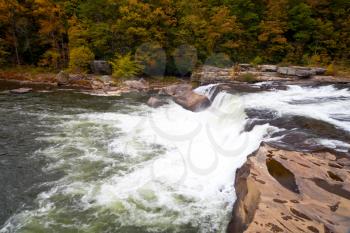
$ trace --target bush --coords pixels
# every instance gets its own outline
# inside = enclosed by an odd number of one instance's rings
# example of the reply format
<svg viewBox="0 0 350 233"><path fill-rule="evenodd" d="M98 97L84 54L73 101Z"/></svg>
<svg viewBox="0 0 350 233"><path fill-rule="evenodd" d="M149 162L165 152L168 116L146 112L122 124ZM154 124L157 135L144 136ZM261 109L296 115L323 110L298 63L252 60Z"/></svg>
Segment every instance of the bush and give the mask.
<svg viewBox="0 0 350 233"><path fill-rule="evenodd" d="M117 54L113 60L109 62L112 66L113 73L113 77L118 78L131 78L136 76L140 74L143 69L143 66L136 62L132 57L130 53L129 53L125 55L121 55Z"/></svg>
<svg viewBox="0 0 350 233"><path fill-rule="evenodd" d="M254 74L250 73L244 73L240 75L239 75L237 79L237 81L246 82L251 83L256 81L256 76Z"/></svg>
<svg viewBox="0 0 350 233"><path fill-rule="evenodd" d="M259 65L263 63L263 59L259 56L256 56L258 57L255 57L251 63L251 65L255 66Z"/></svg>
<svg viewBox="0 0 350 233"><path fill-rule="evenodd" d="M331 75L332 76L336 74L334 66L334 64L331 64L327 66L326 75Z"/></svg>
<svg viewBox="0 0 350 233"><path fill-rule="evenodd" d="M87 47L83 46L75 48L71 48L70 55L69 68L71 72L85 73L89 71L91 62L94 60L94 55L92 51Z"/></svg>

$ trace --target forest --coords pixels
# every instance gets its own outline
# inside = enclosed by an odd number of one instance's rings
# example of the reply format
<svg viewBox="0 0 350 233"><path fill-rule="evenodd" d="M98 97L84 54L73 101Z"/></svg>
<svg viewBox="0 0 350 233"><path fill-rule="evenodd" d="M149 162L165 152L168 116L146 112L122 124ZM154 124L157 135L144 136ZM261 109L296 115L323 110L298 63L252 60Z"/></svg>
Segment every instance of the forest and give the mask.
<svg viewBox="0 0 350 233"><path fill-rule="evenodd" d="M85 61L97 59L120 62L128 62L143 44L150 43L165 52L167 73L175 74L179 72L174 63L176 52L186 47L195 49L198 64L206 62L208 58L216 54L233 62L268 63L281 63L311 65L327 65L335 62L349 65L350 55L350 0L344 0L190 0L69 0L0 0L0 66L28 65L44 67L56 70L72 67L84 68Z"/></svg>

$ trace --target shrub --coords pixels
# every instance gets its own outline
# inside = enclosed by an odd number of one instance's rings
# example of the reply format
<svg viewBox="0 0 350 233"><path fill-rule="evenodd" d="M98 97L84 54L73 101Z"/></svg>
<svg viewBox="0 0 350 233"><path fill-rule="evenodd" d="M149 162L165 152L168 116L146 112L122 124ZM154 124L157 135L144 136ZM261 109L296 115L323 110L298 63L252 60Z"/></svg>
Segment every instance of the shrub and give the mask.
<svg viewBox="0 0 350 233"><path fill-rule="evenodd" d="M246 82L251 83L256 81L256 75L255 75L251 73L242 73L244 74L240 74L237 79L237 81Z"/></svg>
<svg viewBox="0 0 350 233"><path fill-rule="evenodd" d="M75 48L71 48L70 55L69 68L71 72L85 73L89 71L91 62L94 60L94 55L92 51L87 47L83 46Z"/></svg>
<svg viewBox="0 0 350 233"><path fill-rule="evenodd" d="M109 62L112 66L113 73L113 77L118 78L131 78L136 76L140 74L143 69L143 66L141 65L133 59L130 53L129 53L125 55L121 55L117 54L113 60Z"/></svg>
<svg viewBox="0 0 350 233"><path fill-rule="evenodd" d="M256 57L255 57L251 63L254 67L255 66L259 65L263 63L263 59L259 56L258 56Z"/></svg>
<svg viewBox="0 0 350 233"><path fill-rule="evenodd" d="M331 64L327 66L326 75L332 75L332 76L336 74L334 66L334 64Z"/></svg>

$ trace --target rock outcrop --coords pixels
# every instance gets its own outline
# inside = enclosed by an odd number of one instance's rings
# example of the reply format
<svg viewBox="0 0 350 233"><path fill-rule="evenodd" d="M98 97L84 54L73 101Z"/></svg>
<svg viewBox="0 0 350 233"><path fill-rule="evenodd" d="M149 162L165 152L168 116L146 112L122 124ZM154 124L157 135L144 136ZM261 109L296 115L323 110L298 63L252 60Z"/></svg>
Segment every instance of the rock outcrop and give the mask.
<svg viewBox="0 0 350 233"><path fill-rule="evenodd" d="M313 77L317 75L323 75L326 73L326 69L317 67L302 67L296 66L284 67L280 67L276 65L265 65L253 66L249 64L240 64L233 67L221 68L210 66L205 65L197 69L192 73L191 80L200 82L204 84L210 83L225 82L233 82L237 81L242 82L246 82L240 78L248 75L253 78L252 82L269 81L279 81L295 79L305 79Z"/></svg>
<svg viewBox="0 0 350 233"><path fill-rule="evenodd" d="M235 187L237 194L237 199L234 206L233 216L228 228L228 232L232 233L247 232L245 233L266 232L349 232L350 226L350 157L336 155L328 152L305 153L282 150L263 144L258 151L252 154L244 165L236 173Z"/></svg>
<svg viewBox="0 0 350 233"><path fill-rule="evenodd" d="M206 96L198 94L192 91L192 86L189 84L180 84L176 85L173 85L162 88L159 92L159 94L167 95L172 96L173 100L184 108L191 111L196 112L201 111L205 109L211 105L211 101Z"/></svg>
<svg viewBox="0 0 350 233"><path fill-rule="evenodd" d="M292 66L294 67L278 67L277 72L278 73L282 75L293 76L295 76L301 78L308 78L313 76L317 74L317 70L320 74L320 68L315 69L306 67L298 67Z"/></svg>

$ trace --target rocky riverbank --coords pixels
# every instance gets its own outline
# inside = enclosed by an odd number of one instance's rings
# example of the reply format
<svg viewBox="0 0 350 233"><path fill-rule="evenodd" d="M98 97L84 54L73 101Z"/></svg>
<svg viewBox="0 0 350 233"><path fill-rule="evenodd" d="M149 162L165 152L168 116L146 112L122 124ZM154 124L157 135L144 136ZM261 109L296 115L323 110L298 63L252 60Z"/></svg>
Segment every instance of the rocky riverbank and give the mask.
<svg viewBox="0 0 350 233"><path fill-rule="evenodd" d="M27 92L21 91L25 89L11 91L14 93L26 93L36 89L47 89L47 90L59 88L77 89L89 92L93 94L114 95L118 95L130 92L141 92L158 91L164 87L170 85L184 83L188 82L184 80L165 77L163 78L155 78L147 79L140 78L133 80L120 80L116 81L109 75L76 74L69 74L62 71L57 74L51 73L37 73L35 74L23 72L0 71L0 80L13 83L22 88L26 88Z"/></svg>
<svg viewBox="0 0 350 233"><path fill-rule="evenodd" d="M267 65L253 66L249 64L242 64L228 68L221 68L210 66L201 66L192 73L191 80L199 82L202 84L219 83L246 82L251 83L269 81L273 81L295 83L346 83L350 82L349 77L341 77L330 74L325 68L317 67L309 67L291 66L287 67L274 65Z"/></svg>
<svg viewBox="0 0 350 233"><path fill-rule="evenodd" d="M277 86L292 84L329 83L350 83L350 78L333 76L328 75L326 69L318 67L300 67L296 66L284 67L273 65L266 65L254 66L247 64L242 64L229 68L221 68L209 66L203 66L199 67L193 72L190 80L186 79L174 78L170 79L166 77L129 80L115 80L109 75L81 74L70 74L62 71L57 74L51 73L37 73L9 71L0 71L0 80L10 81L19 83L23 87L31 87L36 85L43 86L47 89L51 89L57 87L79 89L89 91L96 94L113 95L137 91L147 92L150 91L158 91L167 86L177 84L194 82L202 85L215 83L230 84L232 89L246 88L245 83L265 82L266 81L279 83ZM13 91L19 93L23 91Z"/></svg>
<svg viewBox="0 0 350 233"><path fill-rule="evenodd" d="M228 229L229 233L240 232L348 232L350 228L350 161L349 157L325 151L310 153L282 150L263 143L258 150L250 156L245 164L236 173L235 185L237 197L233 212L233 216Z"/></svg>

